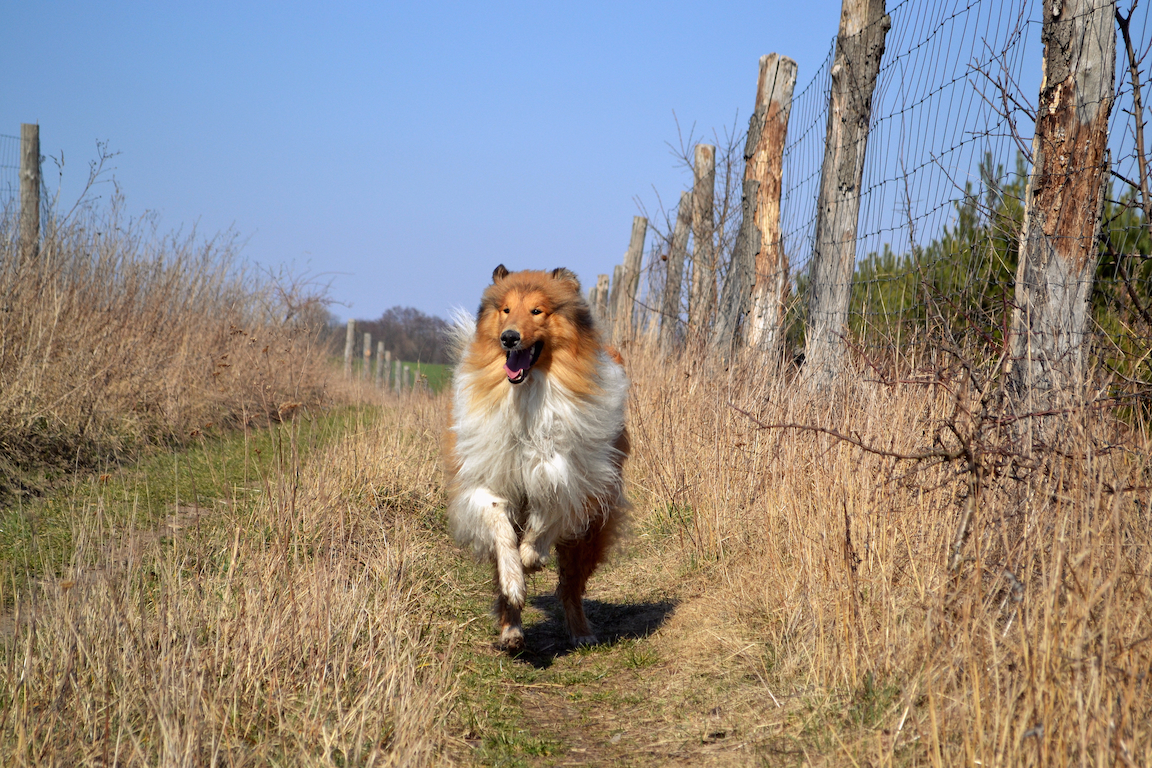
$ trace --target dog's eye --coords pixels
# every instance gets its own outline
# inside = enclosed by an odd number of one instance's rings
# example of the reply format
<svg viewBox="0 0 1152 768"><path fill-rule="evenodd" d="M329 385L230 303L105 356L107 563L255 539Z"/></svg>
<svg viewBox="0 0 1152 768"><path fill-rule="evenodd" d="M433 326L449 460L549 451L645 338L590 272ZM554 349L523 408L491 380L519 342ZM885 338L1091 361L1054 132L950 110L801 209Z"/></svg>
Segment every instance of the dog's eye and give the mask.
<svg viewBox="0 0 1152 768"><path fill-rule="evenodd" d="M538 308L534 308L530 311L532 315L537 315L542 314L542 310Z"/></svg>
<svg viewBox="0 0 1152 768"><path fill-rule="evenodd" d="M510 313L510 308L506 307L501 311L506 314Z"/></svg>

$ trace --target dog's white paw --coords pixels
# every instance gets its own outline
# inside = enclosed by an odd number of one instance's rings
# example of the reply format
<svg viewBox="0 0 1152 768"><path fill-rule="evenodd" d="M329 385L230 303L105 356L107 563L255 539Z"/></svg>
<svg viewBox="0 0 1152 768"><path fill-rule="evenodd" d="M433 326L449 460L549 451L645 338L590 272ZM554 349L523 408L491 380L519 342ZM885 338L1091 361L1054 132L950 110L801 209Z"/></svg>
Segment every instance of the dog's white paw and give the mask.
<svg viewBox="0 0 1152 768"><path fill-rule="evenodd" d="M532 573L541 570L548 564L548 551L540 552L533 543L525 541L520 544L519 549L521 561L525 572Z"/></svg>
<svg viewBox="0 0 1152 768"><path fill-rule="evenodd" d="M524 650L525 646L524 634L520 626L510 626L503 629L498 642L498 646L502 649L509 652L518 652Z"/></svg>

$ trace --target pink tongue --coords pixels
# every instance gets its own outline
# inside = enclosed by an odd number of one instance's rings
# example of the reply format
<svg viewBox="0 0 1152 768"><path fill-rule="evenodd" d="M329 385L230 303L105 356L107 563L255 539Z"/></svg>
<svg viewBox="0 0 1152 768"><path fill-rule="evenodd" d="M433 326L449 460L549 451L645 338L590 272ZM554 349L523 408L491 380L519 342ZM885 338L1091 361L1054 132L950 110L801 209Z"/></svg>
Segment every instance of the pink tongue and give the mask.
<svg viewBox="0 0 1152 768"><path fill-rule="evenodd" d="M504 367L508 378L514 379L531 367L532 350L529 348L509 352L507 356L506 363Z"/></svg>

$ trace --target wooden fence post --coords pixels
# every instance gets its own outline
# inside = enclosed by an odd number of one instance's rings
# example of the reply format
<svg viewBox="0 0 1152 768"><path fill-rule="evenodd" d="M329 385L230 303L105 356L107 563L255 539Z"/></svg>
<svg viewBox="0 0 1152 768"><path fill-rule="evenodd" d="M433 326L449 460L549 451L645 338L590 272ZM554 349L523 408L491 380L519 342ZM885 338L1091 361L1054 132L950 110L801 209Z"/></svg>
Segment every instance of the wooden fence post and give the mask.
<svg viewBox="0 0 1152 768"><path fill-rule="evenodd" d="M592 305L597 321L601 326L601 328L607 328L609 323L608 308L608 302L610 286L610 279L608 275L604 274L599 274L593 290L595 293L595 300Z"/></svg>
<svg viewBox="0 0 1152 768"><path fill-rule="evenodd" d="M366 332L363 336L363 365L361 373L361 378L366 382L370 380L371 369L370 360L372 351L371 340L372 340L371 333Z"/></svg>
<svg viewBox="0 0 1152 768"><path fill-rule="evenodd" d="M724 289L709 340L710 353L726 364L733 351L740 319L746 313L749 299L755 277L755 258L760 249L760 231L754 226L756 201L760 184L757 180L747 178L743 181L741 223L734 246Z"/></svg>
<svg viewBox="0 0 1152 768"><path fill-rule="evenodd" d="M1043 78L1032 150L1033 164L1027 189L1011 327L1011 377L1018 394L1034 397L1033 410L1052 407L1051 394L1077 387L1083 372L1085 339L1089 326L1089 302L1098 253L1097 240L1108 173L1108 123L1113 100L1115 59L1114 0L1065 0L1061 3L1044 2L1041 38L1044 43Z"/></svg>
<svg viewBox="0 0 1152 768"><path fill-rule="evenodd" d="M383 353L383 376L381 384L382 388L386 390L390 388L391 368L391 351L386 349Z"/></svg>
<svg viewBox="0 0 1152 768"><path fill-rule="evenodd" d="M397 394L401 393L403 386L402 373L403 375L401 359L396 358L393 365L394 370L393 381L394 390Z"/></svg>
<svg viewBox="0 0 1152 768"><path fill-rule="evenodd" d="M755 286L752 293L746 338L748 345L766 352L769 359L778 359L782 353L785 309L789 286L789 266L783 243L780 223L783 157L793 92L797 76L797 63L793 60L773 53L761 58L755 110L749 129L751 135L754 123L760 137L748 159L754 171L745 175L759 181L755 221L756 227L760 234L760 251L756 258Z"/></svg>
<svg viewBox="0 0 1152 768"><path fill-rule="evenodd" d="M683 278L683 273L692 216L692 196L686 191L681 194L677 210L677 215L667 265L667 273L661 306L661 323L659 341L660 349L665 356L671 354L675 346L680 314L680 301Z"/></svg>
<svg viewBox="0 0 1152 768"><path fill-rule="evenodd" d="M615 337L620 341L632 340L635 330L635 304L648 222L646 218L641 216L634 216L630 241L622 266L620 279L622 284L617 292L617 302L614 308L615 322Z"/></svg>
<svg viewBox="0 0 1152 768"><path fill-rule="evenodd" d="M701 144L696 146L694 158L694 180L692 194L693 245L691 290L689 308L689 328L702 336L705 335L712 318L716 299L716 284L714 243L713 239L715 226L713 205L715 180L715 146Z"/></svg>
<svg viewBox="0 0 1152 768"><path fill-rule="evenodd" d="M36 258L39 252L41 175L39 129L38 124L21 124L21 143L19 176L20 182L20 205L19 248L20 258L27 260Z"/></svg>
<svg viewBox="0 0 1152 768"><path fill-rule="evenodd" d="M344 353L344 376L346 380L351 380L352 372L352 361L355 337L355 319L349 319L347 323L346 334L346 341Z"/></svg>
<svg viewBox="0 0 1152 768"><path fill-rule="evenodd" d="M376 347L375 380L374 384L377 389L381 388L383 376L383 368L385 356L384 341L378 341Z"/></svg>
<svg viewBox="0 0 1152 768"><path fill-rule="evenodd" d="M741 222L711 338L712 352L726 362L737 343L742 320L748 314L755 286L759 288L761 298L767 298L766 284L770 278L781 279L764 266L772 242L779 255L773 261L773 268L783 267L781 276L786 282L786 264L780 265L782 258L779 227L782 157L791 94L796 75L795 61L771 54L760 58L755 105L749 124L744 152L745 164ZM778 338L783 313L778 310L773 313L774 324L772 336ZM782 308L782 298L771 303ZM783 117L781 121L781 104L783 100ZM761 334L755 334L759 343Z"/></svg>
<svg viewBox="0 0 1152 768"><path fill-rule="evenodd" d="M608 321L609 335L611 336L615 330L614 326L619 299L620 289L623 282L623 264L617 264L614 268L611 283L607 307L608 313Z"/></svg>
<svg viewBox="0 0 1152 768"><path fill-rule="evenodd" d="M814 247L810 269L809 299L804 370L804 379L817 388L829 387L843 368L846 351L845 339L856 250L856 238L861 186L873 94L890 23L883 0L842 0L842 10L832 69L825 151L818 199Z"/></svg>
<svg viewBox="0 0 1152 768"><path fill-rule="evenodd" d="M413 389L412 384L411 371L409 365L405 364L403 367L403 377L404 387L409 390Z"/></svg>

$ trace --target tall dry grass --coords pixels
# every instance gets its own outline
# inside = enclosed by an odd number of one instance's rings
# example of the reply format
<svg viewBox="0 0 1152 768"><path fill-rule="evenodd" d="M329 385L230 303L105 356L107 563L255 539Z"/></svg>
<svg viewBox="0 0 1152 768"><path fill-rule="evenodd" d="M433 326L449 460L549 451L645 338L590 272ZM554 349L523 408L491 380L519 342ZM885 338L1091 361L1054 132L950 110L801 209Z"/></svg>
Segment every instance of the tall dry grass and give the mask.
<svg viewBox="0 0 1152 768"><path fill-rule="evenodd" d="M441 500L435 474L437 412L425 397L415 396L381 418L358 415L318 440L304 418L276 427L279 449L262 464L259 491L220 498L198 510L176 510L160 531L121 529L105 511L109 505L128 504L141 489L129 487L118 495L106 489L77 499L73 559L59 578L48 574L35 589L15 595L14 626L0 632L0 763L9 766L87 766L426 765L443 763L444 715L454 693L455 626L422 609L440 581L426 524Z"/></svg>
<svg viewBox="0 0 1152 768"><path fill-rule="evenodd" d="M708 601L737 621L745 638L763 650L752 660L769 702L826 701L815 717L833 763L1020 765L1152 764L1152 530L1149 427L1126 423L1108 410L1083 408L1064 415L1043 447L1027 448L1012 426L979 417L989 399L964 384L963 376L908 383L880 384L872 374L854 376L836 392L817 395L747 359L724 372L691 355L672 363L635 349L629 354L634 396L630 419L633 441L633 485L642 528L674 531L673 544L709 574ZM967 509L972 513L968 536L956 536ZM898 456L936 454L915 461Z"/></svg>
<svg viewBox="0 0 1152 768"><path fill-rule="evenodd" d="M127 454L145 443L179 443L206 425L234 424L277 413L283 403L316 403L324 398L327 377L323 331L327 316L323 293L307 283L256 272L239 261L235 237L160 234L153 218L126 219L119 196L106 204L81 206L68 215L47 216L38 258L20 258L15 215L0 220L0 497L42 489L63 472Z"/></svg>

